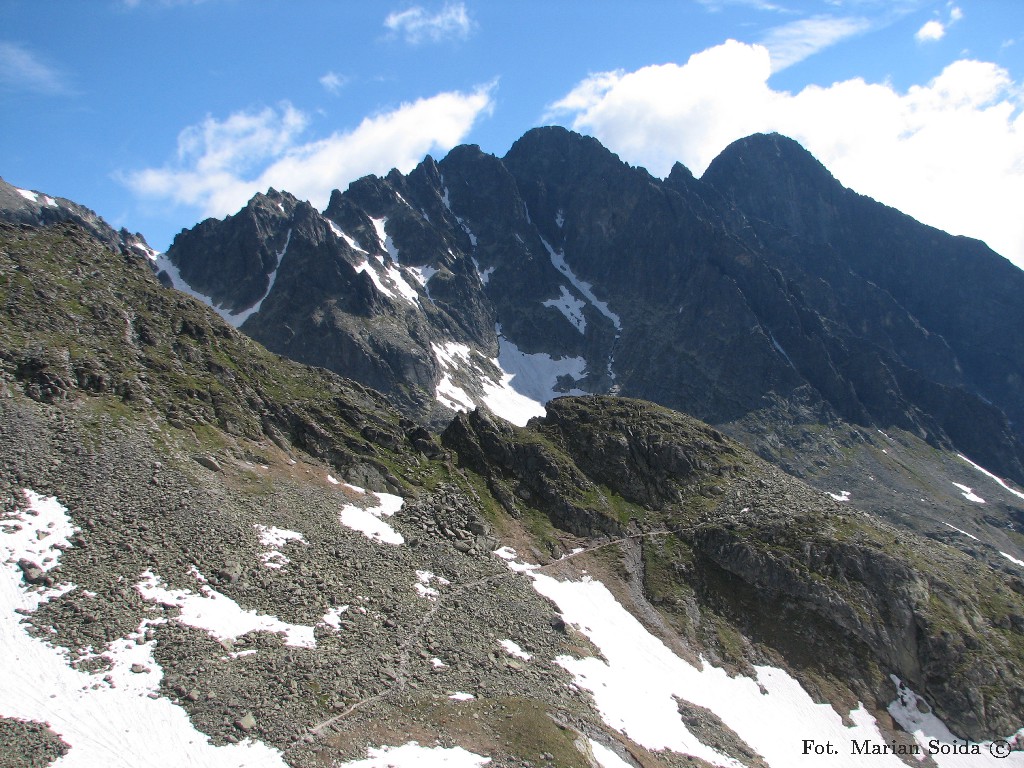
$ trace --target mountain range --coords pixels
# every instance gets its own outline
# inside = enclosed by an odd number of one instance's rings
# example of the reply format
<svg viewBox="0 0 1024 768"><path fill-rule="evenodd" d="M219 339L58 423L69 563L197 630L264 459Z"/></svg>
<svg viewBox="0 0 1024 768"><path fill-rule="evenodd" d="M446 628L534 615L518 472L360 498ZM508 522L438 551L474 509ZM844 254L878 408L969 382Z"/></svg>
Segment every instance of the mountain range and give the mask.
<svg viewBox="0 0 1024 768"><path fill-rule="evenodd" d="M936 739L935 763L1017 744L1024 722L1024 483L1021 271L977 241L948 235L845 188L801 146L780 135L755 135L729 146L698 180L680 164L663 180L622 162L595 140L556 127L531 130L501 159L465 145L408 173L358 179L320 211L282 190L256 195L239 213L182 231L164 255L76 203L0 182L0 454L3 458L4 647L12 649L0 671L0 754L13 765L133 765L143 751L162 765L393 765L436 763L463 765L856 765L870 747L873 766L921 756ZM815 748L839 743L834 760Z"/></svg>

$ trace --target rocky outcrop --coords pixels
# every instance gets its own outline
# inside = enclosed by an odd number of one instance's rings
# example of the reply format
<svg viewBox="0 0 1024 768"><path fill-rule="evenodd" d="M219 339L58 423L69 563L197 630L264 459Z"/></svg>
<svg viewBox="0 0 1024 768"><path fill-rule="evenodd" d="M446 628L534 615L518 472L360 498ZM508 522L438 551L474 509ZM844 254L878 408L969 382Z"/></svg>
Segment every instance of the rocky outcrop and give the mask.
<svg viewBox="0 0 1024 768"><path fill-rule="evenodd" d="M66 222L77 224L112 251L126 254L145 255L152 252L141 234L129 232L125 229L115 230L94 211L80 204L62 197L54 197L43 193L16 187L0 178L0 221L31 227L48 226Z"/></svg>

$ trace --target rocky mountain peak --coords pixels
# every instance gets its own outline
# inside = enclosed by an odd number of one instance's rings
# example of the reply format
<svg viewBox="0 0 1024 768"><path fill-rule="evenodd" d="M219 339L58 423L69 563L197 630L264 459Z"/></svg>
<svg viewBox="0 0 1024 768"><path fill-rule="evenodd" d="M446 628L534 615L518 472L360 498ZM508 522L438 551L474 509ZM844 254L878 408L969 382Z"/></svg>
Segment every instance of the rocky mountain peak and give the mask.
<svg viewBox="0 0 1024 768"><path fill-rule="evenodd" d="M820 243L827 242L833 237L836 215L835 207L843 189L828 170L809 152L794 140L776 133L753 135L736 141L728 146L712 161L701 180L741 208L747 215L768 221L794 235Z"/></svg>
<svg viewBox="0 0 1024 768"><path fill-rule="evenodd" d="M213 304L230 297L247 332L276 352L356 378L393 396L408 417L441 428L457 412L483 406L519 425L544 412L547 400L569 394L620 394L647 399L707 421L824 490L839 482L862 494L883 514L901 516L911 507L927 527L942 526L942 510L960 502L907 490L905 504L878 497L872 488L880 434L904 433L930 450L962 453L1004 476L1024 479L1024 381L1012 350L1024 343L1004 329L1024 327L1018 274L1004 276L1001 259L966 240L951 237L842 187L811 154L783 135L758 135L733 143L699 180L678 164L664 181L625 163L593 139L556 126L528 132L500 159L473 145L457 147L438 162L428 156L411 172L365 177L333 195L322 215L302 203L278 202L272 190L234 217L201 223L167 253L182 271L210 268L203 292Z"/></svg>

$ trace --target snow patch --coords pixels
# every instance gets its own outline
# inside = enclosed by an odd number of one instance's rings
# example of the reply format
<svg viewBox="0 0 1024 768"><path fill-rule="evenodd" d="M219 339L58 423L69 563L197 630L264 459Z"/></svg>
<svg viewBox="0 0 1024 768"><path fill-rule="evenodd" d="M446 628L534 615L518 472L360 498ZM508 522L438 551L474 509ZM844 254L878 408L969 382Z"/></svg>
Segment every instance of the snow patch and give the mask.
<svg viewBox="0 0 1024 768"><path fill-rule="evenodd" d="M574 326L581 334L585 334L586 322L583 312L585 302L572 295L566 286L560 285L560 298L545 300L542 306L553 307L562 313Z"/></svg>
<svg viewBox="0 0 1024 768"><path fill-rule="evenodd" d="M454 411L468 412L474 410L475 404L468 394L460 387L454 384L449 373L445 372L435 391L435 399L446 407Z"/></svg>
<svg viewBox="0 0 1024 768"><path fill-rule="evenodd" d="M399 262L399 252L392 239L386 232L387 217L375 218L370 217L372 222L379 242L383 250L388 253L392 260L397 263Z"/></svg>
<svg viewBox="0 0 1024 768"><path fill-rule="evenodd" d="M527 661L531 659L532 655L526 652L515 642L509 639L502 639L500 644L508 654L520 659Z"/></svg>
<svg viewBox="0 0 1024 768"><path fill-rule="evenodd" d="M22 197L31 202L36 203L38 202L38 194L31 191L19 188L15 188L16 190Z"/></svg>
<svg viewBox="0 0 1024 768"><path fill-rule="evenodd" d="M985 503L985 500L976 494L974 494L972 488L958 483L951 483L960 490L965 498L969 501L977 503Z"/></svg>
<svg viewBox="0 0 1024 768"><path fill-rule="evenodd" d="M415 278L425 290L429 281L439 270L433 267L427 266L421 266L417 267L407 267L413 274Z"/></svg>
<svg viewBox="0 0 1024 768"><path fill-rule="evenodd" d="M416 570L417 582L414 586L420 596L432 600L436 600L440 595L439 591L435 588L430 586L431 581L435 581L440 585L449 585L450 581L442 577L437 576L430 571Z"/></svg>
<svg viewBox="0 0 1024 768"><path fill-rule="evenodd" d="M144 571L136 588L144 600L160 603L166 607L176 607L181 611L175 619L182 624L204 630L219 640L233 640L252 631L265 631L284 634L285 644L293 647L314 648L316 644L313 626L295 624L284 622L273 616L241 608L235 601L210 587L201 573L193 568L192 572L199 583L199 593L184 589L169 589L162 585L161 579L150 570Z"/></svg>
<svg viewBox="0 0 1024 768"><path fill-rule="evenodd" d="M419 306L419 296L416 290L407 282L399 269L391 263L385 267L383 277L378 271L379 267L367 259L359 263L355 268L356 273L363 272L368 274L378 291L388 297L394 299L400 298L415 306ZM385 279L391 282L390 286L385 283Z"/></svg>
<svg viewBox="0 0 1024 768"><path fill-rule="evenodd" d="M464 366L471 366L471 351L469 346L455 342L448 342L442 345L432 343L431 348L443 371L442 377L435 390L435 399L446 407L454 411L472 411L476 406L471 397L452 380L451 373L459 370Z"/></svg>
<svg viewBox="0 0 1024 768"><path fill-rule="evenodd" d="M495 270L494 266L482 270L478 261L475 257L471 257L478 277L483 285L487 285L491 275Z"/></svg>
<svg viewBox="0 0 1024 768"><path fill-rule="evenodd" d="M349 609L350 605L342 605L330 609L323 617L321 621L323 624L330 627L336 631L340 631L341 625L340 626L341 615Z"/></svg>
<svg viewBox="0 0 1024 768"><path fill-rule="evenodd" d="M398 747L369 748L367 759L346 762L337 764L338 768L477 768L491 762L491 758L481 756L457 746L449 748L441 747L422 747L415 740Z"/></svg>
<svg viewBox="0 0 1024 768"><path fill-rule="evenodd" d="M399 268L393 265L389 265L386 269L387 276L391 279L402 298L414 306L419 306L419 295L413 286L408 283Z"/></svg>
<svg viewBox="0 0 1024 768"><path fill-rule="evenodd" d="M363 533L366 537L378 542L393 545L402 545L405 538L381 518L390 517L403 507L404 501L401 497L392 494L369 492L355 486L342 484L347 488L366 495L376 497L378 505L366 508L347 503L342 509L340 515L341 524L353 530Z"/></svg>
<svg viewBox="0 0 1024 768"><path fill-rule="evenodd" d="M553 358L545 352L532 354L521 352L515 344L502 336L499 328L499 357L492 361L501 369L501 381L497 382L482 376L481 383L484 390L483 401L491 411L500 417L518 426L525 426L531 417L546 415L544 404L555 397L563 395L585 395L585 391L574 388L566 392L557 391L558 379L563 376L568 376L575 380L582 378L587 362L581 357Z"/></svg>
<svg viewBox="0 0 1024 768"><path fill-rule="evenodd" d="M456 692L448 696L449 699L459 701L467 701L472 700L476 698L473 694L462 692Z"/></svg>
<svg viewBox="0 0 1024 768"><path fill-rule="evenodd" d="M260 553L259 557L267 568L279 569L290 562L289 558L279 550L289 541L297 541L303 544L308 544L301 533L277 527L255 524L255 528L259 536L260 541L263 546L268 548L268 551Z"/></svg>
<svg viewBox="0 0 1024 768"><path fill-rule="evenodd" d="M329 226L335 236L343 240L348 244L350 248L358 252L367 253L367 252L357 241L341 230L335 222L330 219L323 217Z"/></svg>
<svg viewBox="0 0 1024 768"><path fill-rule="evenodd" d="M364 260L355 267L356 273L363 272L368 274L378 291L390 298L397 298L396 294L388 287L382 281L374 266L370 264L369 260Z"/></svg>
<svg viewBox="0 0 1024 768"><path fill-rule="evenodd" d="M842 502L849 501L851 497L850 491L842 490L838 494L829 492L828 495L833 499L837 501Z"/></svg>
<svg viewBox="0 0 1024 768"><path fill-rule="evenodd" d="M609 748L592 739L588 739L589 745L592 753L600 768L632 768L632 766L621 758L618 754Z"/></svg>
<svg viewBox="0 0 1024 768"><path fill-rule="evenodd" d="M784 349L780 344L775 338L773 334L769 333L769 337L774 347L783 357L792 368L797 369L793 362Z"/></svg>
<svg viewBox="0 0 1024 768"><path fill-rule="evenodd" d="M559 209L556 213L555 219L556 227L563 228L565 221L564 213L562 209Z"/></svg>

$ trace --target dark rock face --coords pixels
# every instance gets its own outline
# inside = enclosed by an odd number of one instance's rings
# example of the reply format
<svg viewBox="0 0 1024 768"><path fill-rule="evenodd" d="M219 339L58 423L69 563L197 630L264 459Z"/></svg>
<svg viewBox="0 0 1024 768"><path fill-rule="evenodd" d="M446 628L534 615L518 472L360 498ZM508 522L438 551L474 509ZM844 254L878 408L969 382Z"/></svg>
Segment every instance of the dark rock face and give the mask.
<svg viewBox="0 0 1024 768"><path fill-rule="evenodd" d="M939 448L956 448L1003 475L1024 480L1021 444L1024 396L1020 365L1024 310L1014 298L1024 289L1024 274L977 242L946 235L842 187L810 154L783 136L754 136L728 147L699 181L678 164L664 181L625 164L594 140L556 127L531 130L499 160L472 146L456 147L439 164L429 157L410 173L365 178L334 194L322 216L282 192L259 195L240 213L221 222L207 221L178 237L168 254L194 288L239 309L254 304L278 270L265 301L243 328L274 351L354 377L389 394L414 418L441 423L452 412L434 396L445 377L480 404L482 380L498 376L486 363L504 348L586 360L583 373L560 382L555 389L640 396L726 427L736 436L754 436L796 421L904 430ZM450 344L466 345L480 357L477 365L445 365L436 349Z"/></svg>
<svg viewBox="0 0 1024 768"><path fill-rule="evenodd" d="M807 151L791 140L778 135L756 135L731 144L711 165L702 180L729 201L750 224L748 240L759 239L764 260L791 277L798 268L801 282L827 281L849 327L858 319L867 330L858 341L865 350L845 368L871 412L896 424L900 419L940 439L945 435L963 449L1019 478L1024 401L1020 368L1024 344L1019 334L1005 335L999 329L1022 327L1024 312L1018 297L1024 285L1024 273L976 240L948 235L841 186ZM857 297L870 299L866 307ZM867 383L878 382L874 391Z"/></svg>
<svg viewBox="0 0 1024 768"><path fill-rule="evenodd" d="M197 291L209 296L215 304L229 310L244 310L256 303L268 291L270 276L279 268L280 256L290 243L291 227L299 203L293 196L270 189L266 195L258 194L238 213L221 222L209 218L175 237L175 263L186 282Z"/></svg>

